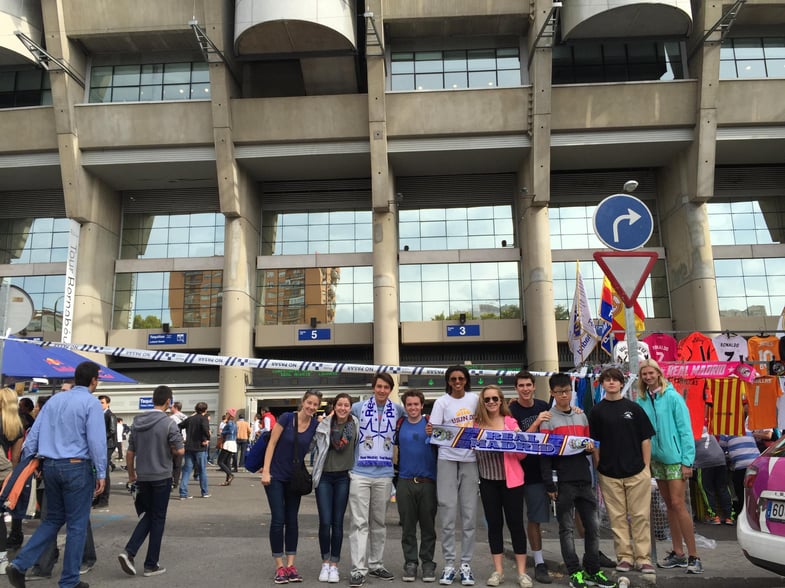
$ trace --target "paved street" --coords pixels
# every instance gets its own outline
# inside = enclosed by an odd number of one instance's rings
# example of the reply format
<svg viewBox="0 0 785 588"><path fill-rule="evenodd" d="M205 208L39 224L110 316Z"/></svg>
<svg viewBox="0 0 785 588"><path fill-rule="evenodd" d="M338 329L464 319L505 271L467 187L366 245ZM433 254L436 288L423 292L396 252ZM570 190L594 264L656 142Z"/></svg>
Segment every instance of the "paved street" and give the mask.
<svg viewBox="0 0 785 588"><path fill-rule="evenodd" d="M267 538L269 514L265 496L257 476L239 473L230 487L218 487L224 476L210 469L210 499L171 500L161 560L168 573L158 577L128 576L121 571L117 559L133 528L135 521L131 500L123 486L125 479L120 471L115 472L109 509L93 511L92 519L99 561L96 568L82 578L94 587L127 586L182 588L221 587L251 585L271 586L274 571ZM755 567L744 558L735 539L735 528L699 524L697 530L699 534L716 541L716 548L699 550L707 572L702 576L688 576L683 569L658 571L657 582L658 586L766 588L785 585L785 579ZM297 565L307 584L315 587L320 566L315 499L312 495L304 498L300 518L300 541ZM394 504L390 504L385 564L397 577L395 581L369 580L367 586L376 588L410 586L400 581L402 562L397 512ZM473 566L478 586L483 586L492 569L485 533L480 530ZM557 526L552 523L545 526L544 547L546 559L553 570L558 568L560 561ZM337 586L348 586L348 518L341 566L342 582ZM508 561L506 586L516 588L512 557ZM612 543L606 533L600 543L604 552L612 556ZM56 576L54 580L30 582L31 586L56 586ZM567 579L557 572L553 586L567 585ZM628 574L633 586L640 586L640 574ZM29 536L38 521L25 523L25 535ZM658 542L658 554L665 553L670 543ZM440 546L437 544L437 564L441 567ZM136 559L141 564L146 546ZM198 495L198 486L192 484L191 491ZM55 569L58 576L61 567L58 563ZM423 585L419 580L412 586Z"/></svg>

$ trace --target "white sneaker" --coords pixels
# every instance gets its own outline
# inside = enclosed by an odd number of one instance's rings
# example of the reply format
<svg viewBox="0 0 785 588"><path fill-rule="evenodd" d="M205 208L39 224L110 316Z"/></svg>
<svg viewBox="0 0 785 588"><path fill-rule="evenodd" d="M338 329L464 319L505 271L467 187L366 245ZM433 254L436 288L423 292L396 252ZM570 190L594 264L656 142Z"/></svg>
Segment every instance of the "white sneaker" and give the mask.
<svg viewBox="0 0 785 588"><path fill-rule="evenodd" d="M9 563L7 555L7 552L3 552L1 553L0 554L0 575L6 575L6 573L7 567Z"/></svg>
<svg viewBox="0 0 785 588"><path fill-rule="evenodd" d="M339 571L337 566L334 565L329 567L328 582L331 583L336 583L340 582L340 578Z"/></svg>
<svg viewBox="0 0 785 588"><path fill-rule="evenodd" d="M321 569L318 579L321 582L328 582L329 576L330 567L329 563L323 563Z"/></svg>

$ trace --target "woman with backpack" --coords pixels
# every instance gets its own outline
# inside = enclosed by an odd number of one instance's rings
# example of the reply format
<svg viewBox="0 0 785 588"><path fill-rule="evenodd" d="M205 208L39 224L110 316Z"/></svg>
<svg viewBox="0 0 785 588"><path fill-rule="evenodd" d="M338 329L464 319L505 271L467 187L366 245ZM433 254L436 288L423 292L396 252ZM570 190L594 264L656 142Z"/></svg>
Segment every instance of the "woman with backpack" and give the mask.
<svg viewBox="0 0 785 588"><path fill-rule="evenodd" d="M352 400L348 393L340 393L334 399L332 413L322 419L316 430L315 436L316 456L313 468L313 480L315 489L319 519L319 543L323 561L318 581L336 583L340 581L338 568L343 540L343 522L348 503L350 482L349 473L354 464L356 446L358 438L359 422L351 413Z"/></svg>
<svg viewBox="0 0 785 588"><path fill-rule="evenodd" d="M7 387L0 390L0 445L2 449L2 456L0 456L0 485L11 472L14 466L18 463L24 440L24 431L23 424L20 418L18 408L18 396L16 392ZM5 574L8 563L7 552L7 529L4 520L0 522L0 574Z"/></svg>
<svg viewBox="0 0 785 588"><path fill-rule="evenodd" d="M290 484L294 471L296 457L298 465L302 463L308 452L318 424L315 416L321 402L321 392L310 390L304 394L299 411L282 414L273 428L265 454L261 480L265 488L271 515L269 535L270 545L276 568L274 583L279 584L303 581L295 566L295 561L299 534L298 517L301 495L291 491Z"/></svg>

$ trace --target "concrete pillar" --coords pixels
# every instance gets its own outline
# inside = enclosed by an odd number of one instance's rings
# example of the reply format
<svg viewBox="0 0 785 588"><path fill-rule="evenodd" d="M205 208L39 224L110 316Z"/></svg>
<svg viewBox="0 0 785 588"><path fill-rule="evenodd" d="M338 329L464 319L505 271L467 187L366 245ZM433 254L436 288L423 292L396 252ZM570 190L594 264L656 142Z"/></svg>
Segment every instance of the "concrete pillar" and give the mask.
<svg viewBox="0 0 785 588"><path fill-rule="evenodd" d="M529 32L529 50L532 56L529 74L532 87L529 108L529 130L532 147L518 173L518 196L517 200L518 232L522 249L521 272L528 366L532 371L552 371L558 369L558 356L553 289L553 279L548 208L550 193L551 85L551 49L533 49L532 44L549 10L549 3L539 0L532 13L534 19ZM547 395L547 386L540 384L538 388L542 396Z"/></svg>
<svg viewBox="0 0 785 588"><path fill-rule="evenodd" d="M261 212L259 197L255 182L239 167L235 158L231 114L231 98L238 93L237 81L233 78L229 67L223 63L210 63L210 73L213 123L219 195L221 211L226 216L224 257L221 335L221 354L227 356L253 357L253 338L256 295L256 257L259 251ZM219 406L214 408L217 416L224 414L228 408L246 409L245 392L251 377L251 369L221 366L219 373ZM216 45L227 57L232 54L230 45L232 21L226 18L220 3L205 1L205 30Z"/></svg>
<svg viewBox="0 0 785 588"><path fill-rule="evenodd" d="M721 16L722 6L702 2L695 16L695 28L688 47L697 47L689 64L690 70L699 81L695 139L685 153L678 153L660 172L658 178L658 202L663 243L666 250L673 324L676 331L709 331L721 329L707 212L705 203L713 196L714 188L717 118L716 111L719 71L720 40L718 31L700 47L696 45L706 32Z"/></svg>
<svg viewBox="0 0 785 588"><path fill-rule="evenodd" d="M74 104L83 101L84 91L81 85L60 71L53 70L50 74L66 215L81 224L77 268L72 342L105 345L112 322L114 265L119 250L121 219L121 205L119 195L82 167L78 132L74 115ZM64 30L63 4L56 0L42 0L42 10L47 50L55 56L63 59L84 78L86 74L86 60L79 48L70 42ZM95 356L96 361L105 363L103 356Z"/></svg>
<svg viewBox="0 0 785 588"><path fill-rule="evenodd" d="M373 223L374 360L375 364L399 365L399 320L398 269L398 217L393 172L388 160L385 95L386 86L385 60L376 44L375 36L367 39L367 66L370 146ZM381 0L367 0L366 11L374 14L379 34L383 35L383 13Z"/></svg>

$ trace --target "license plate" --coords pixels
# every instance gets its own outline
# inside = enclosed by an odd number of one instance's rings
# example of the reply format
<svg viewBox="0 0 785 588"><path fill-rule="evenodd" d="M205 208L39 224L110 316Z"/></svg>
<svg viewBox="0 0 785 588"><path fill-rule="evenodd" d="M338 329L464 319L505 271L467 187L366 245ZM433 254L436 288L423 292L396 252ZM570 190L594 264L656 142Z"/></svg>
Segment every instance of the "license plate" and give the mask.
<svg viewBox="0 0 785 588"><path fill-rule="evenodd" d="M781 522L785 523L785 502L781 501L773 501L769 500L767 505L766 512L766 519L770 521Z"/></svg>

